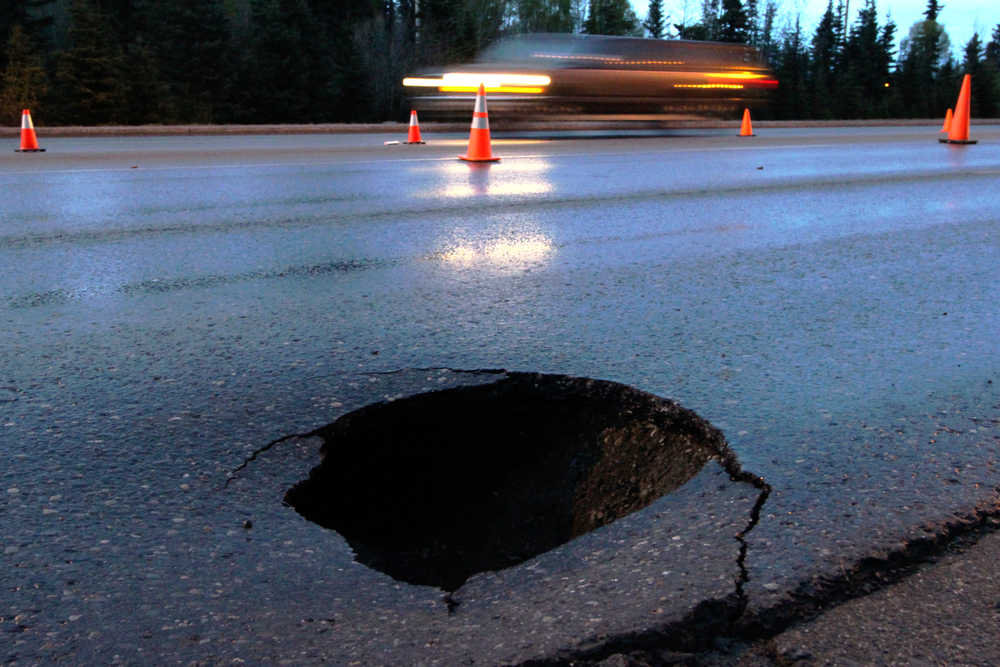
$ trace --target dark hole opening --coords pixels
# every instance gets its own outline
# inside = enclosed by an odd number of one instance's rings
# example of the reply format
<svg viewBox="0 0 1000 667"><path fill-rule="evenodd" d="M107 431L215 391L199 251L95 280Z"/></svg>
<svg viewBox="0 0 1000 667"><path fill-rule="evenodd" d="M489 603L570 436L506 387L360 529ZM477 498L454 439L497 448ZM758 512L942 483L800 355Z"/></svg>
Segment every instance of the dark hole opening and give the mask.
<svg viewBox="0 0 1000 667"><path fill-rule="evenodd" d="M406 582L456 590L473 573L510 567L643 507L680 486L726 448L721 433L693 413L668 400L615 383L562 376L513 373L496 383L422 394L394 402L374 404L348 414L318 431L324 440L322 462L286 494L286 501L307 519L339 532L351 545L359 562Z"/></svg>

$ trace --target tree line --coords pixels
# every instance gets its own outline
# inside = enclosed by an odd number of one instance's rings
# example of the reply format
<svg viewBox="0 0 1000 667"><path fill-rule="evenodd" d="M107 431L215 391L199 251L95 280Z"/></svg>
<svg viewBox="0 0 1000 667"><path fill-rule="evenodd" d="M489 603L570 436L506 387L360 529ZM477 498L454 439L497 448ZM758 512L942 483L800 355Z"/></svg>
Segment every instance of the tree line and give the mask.
<svg viewBox="0 0 1000 667"><path fill-rule="evenodd" d="M942 118L947 108L954 105L963 74L972 74L972 115L979 118L1000 116L1000 24L994 28L989 42L984 45L978 34L972 36L956 60L946 30L939 20L943 7L937 0L928 0L923 19L912 25L895 50L897 25L888 19L880 25L875 0L866 0L852 23L848 23L842 0L836 7L831 3L812 34L805 33L798 21L783 30L780 39L762 46L772 62L782 88L774 100L771 112L777 118Z"/></svg>
<svg viewBox="0 0 1000 667"><path fill-rule="evenodd" d="M911 26L896 52L896 25L888 18L880 22L875 0L865 0L854 16L848 16L848 0L831 0L817 27L806 29L797 16L780 27L777 0L702 0L697 22L672 22L660 0L650 0L645 20L641 23L626 0L239 0L0 0L0 124L17 124L21 108L30 108L37 122L48 124L245 123L368 122L403 119L407 110L401 78L420 67L468 61L489 44L506 35L529 32L572 32L750 43L763 51L781 82L768 109L758 115L779 118L939 117L954 102L962 73L973 75L973 116L1000 116L1000 23L985 44L974 35L956 57L940 16L945 9L937 0L928 0L924 19Z"/></svg>

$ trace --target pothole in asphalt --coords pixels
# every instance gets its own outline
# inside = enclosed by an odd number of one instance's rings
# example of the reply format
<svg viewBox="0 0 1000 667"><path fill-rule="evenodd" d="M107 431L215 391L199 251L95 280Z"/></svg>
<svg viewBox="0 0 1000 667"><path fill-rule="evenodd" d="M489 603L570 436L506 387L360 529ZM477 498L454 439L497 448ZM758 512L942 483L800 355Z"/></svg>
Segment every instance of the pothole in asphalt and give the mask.
<svg viewBox="0 0 1000 667"><path fill-rule="evenodd" d="M513 566L646 506L694 477L709 459L724 459L728 450L721 433L697 415L671 401L616 383L564 376L511 373L495 383L427 393L359 409L316 431L323 439L323 459L307 478L286 492L285 500L306 518L341 534L353 549L359 562L406 582L456 590L471 574Z"/></svg>

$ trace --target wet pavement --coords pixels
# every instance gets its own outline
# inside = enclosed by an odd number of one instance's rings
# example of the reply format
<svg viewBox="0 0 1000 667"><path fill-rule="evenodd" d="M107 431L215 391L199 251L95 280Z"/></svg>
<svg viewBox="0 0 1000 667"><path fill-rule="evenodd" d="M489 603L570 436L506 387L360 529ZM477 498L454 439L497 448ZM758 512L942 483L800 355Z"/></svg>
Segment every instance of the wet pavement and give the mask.
<svg viewBox="0 0 1000 667"><path fill-rule="evenodd" d="M998 352L1000 129L981 128L976 147L941 146L932 127L773 130L745 140L719 130L611 138L499 137L493 149L504 160L486 169L459 163L464 136L426 137L427 146L383 146L384 135L44 139L44 155L0 155L0 181L9 194L0 210L0 304L4 325L0 338L0 494L3 661L10 662L247 662L514 663L534 659L600 659L642 644L689 652L709 648L715 636L770 634L892 559L916 557L929 540L996 514L1000 436ZM455 592L405 584L355 562L345 539L302 518L281 500L319 461L320 439L306 435L358 407L434 389L495 382L501 374L473 369L508 369L606 379L675 400L722 430L746 471L764 478L771 489L754 522L760 490L710 465L679 490L628 516L513 568L475 576Z"/></svg>

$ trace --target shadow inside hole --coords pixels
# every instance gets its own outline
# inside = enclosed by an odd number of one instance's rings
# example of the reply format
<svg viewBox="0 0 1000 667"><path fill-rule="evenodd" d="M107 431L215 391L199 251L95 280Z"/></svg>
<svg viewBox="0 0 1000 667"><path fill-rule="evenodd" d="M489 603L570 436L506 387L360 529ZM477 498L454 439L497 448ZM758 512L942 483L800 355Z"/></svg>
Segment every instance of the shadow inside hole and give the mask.
<svg viewBox="0 0 1000 667"><path fill-rule="evenodd" d="M719 458L726 447L722 434L690 411L672 402L616 383L564 376L512 373L496 383L427 393L389 403L374 404L345 415L319 431L324 441L322 462L302 481L289 490L284 499L306 518L340 533L354 549L358 561L402 581L455 591L473 573L510 567L641 508L686 483L712 458Z"/></svg>

